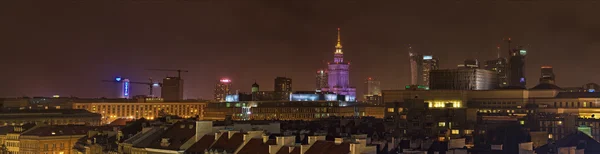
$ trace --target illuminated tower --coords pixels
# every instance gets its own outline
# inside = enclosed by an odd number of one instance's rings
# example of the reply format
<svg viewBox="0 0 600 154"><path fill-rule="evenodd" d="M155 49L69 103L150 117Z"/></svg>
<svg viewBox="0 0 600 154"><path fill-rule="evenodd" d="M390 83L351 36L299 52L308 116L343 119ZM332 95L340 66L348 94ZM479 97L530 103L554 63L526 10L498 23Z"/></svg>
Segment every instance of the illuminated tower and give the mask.
<svg viewBox="0 0 600 154"><path fill-rule="evenodd" d="M253 93L257 93L259 90L259 85L255 82L256 83L252 84L251 92Z"/></svg>
<svg viewBox="0 0 600 154"><path fill-rule="evenodd" d="M346 95L346 100L350 101L354 101L356 94L354 87L350 87L349 82L349 68L350 64L343 61L343 55L340 34L340 30L338 27L337 43L335 47L334 58L333 62L329 63L328 68L328 81L329 91L342 95Z"/></svg>
<svg viewBox="0 0 600 154"><path fill-rule="evenodd" d="M429 75L430 71L439 69L439 64L438 66L439 61L431 55L424 55L416 53L412 51L412 47L409 47L410 67L411 81L411 85L422 85L428 87L429 85Z"/></svg>
<svg viewBox="0 0 600 154"><path fill-rule="evenodd" d="M316 71L316 89L319 90L327 91L329 87L328 84L328 72L325 70L321 70L323 69Z"/></svg>
<svg viewBox="0 0 600 154"><path fill-rule="evenodd" d="M214 90L214 97L215 101L221 102L225 101L225 99L226 95L230 94L231 82L231 80L227 79L222 79L217 82L217 83Z"/></svg>
<svg viewBox="0 0 600 154"><path fill-rule="evenodd" d="M497 73L497 82L499 87L507 87L508 85L508 66L506 58L500 57L500 51L499 53L500 48L498 45L497 50L498 50L497 55L497 59L486 61L485 64L484 69L494 71Z"/></svg>
<svg viewBox="0 0 600 154"><path fill-rule="evenodd" d="M509 85L515 87L519 87L526 88L525 67L525 59L527 52L526 50L520 47L514 48L516 49L511 49L510 45L511 41L509 37L508 41L509 47L509 70L508 74L509 78Z"/></svg>

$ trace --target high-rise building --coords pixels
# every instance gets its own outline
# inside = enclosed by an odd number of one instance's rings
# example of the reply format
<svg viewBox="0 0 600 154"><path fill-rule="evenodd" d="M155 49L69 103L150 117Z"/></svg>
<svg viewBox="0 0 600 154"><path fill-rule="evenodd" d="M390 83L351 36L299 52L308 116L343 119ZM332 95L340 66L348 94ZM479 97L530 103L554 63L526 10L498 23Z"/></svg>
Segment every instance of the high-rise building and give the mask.
<svg viewBox="0 0 600 154"><path fill-rule="evenodd" d="M510 50L510 44L511 40L509 38L508 43L509 41L509 56L510 54L509 63L509 70L508 74L509 78L509 85L515 87L519 87L526 88L525 67L525 59L527 52L526 50L520 47Z"/></svg>
<svg viewBox="0 0 600 154"><path fill-rule="evenodd" d="M161 97L166 101L178 101L183 100L183 83L184 83L183 79L182 79L178 77L167 77L163 79L163 81L161 89Z"/></svg>
<svg viewBox="0 0 600 154"><path fill-rule="evenodd" d="M277 92L291 92L292 90L292 80L291 78L283 77L276 77L274 80L274 91Z"/></svg>
<svg viewBox="0 0 600 154"><path fill-rule="evenodd" d="M493 90L497 85L496 72L483 69L476 69L474 68L468 69L454 69L434 70L430 72L431 79L430 86L430 90Z"/></svg>
<svg viewBox="0 0 600 154"><path fill-rule="evenodd" d="M316 89L319 90L323 90L327 91L328 87L329 89L328 80L328 72L325 70L321 69L316 72Z"/></svg>
<svg viewBox="0 0 600 154"><path fill-rule="evenodd" d="M486 70L495 71L497 75L497 79L498 87L507 87L508 85L508 72L507 61L505 58L499 57L498 59L486 61L484 69L485 68Z"/></svg>
<svg viewBox="0 0 600 154"><path fill-rule="evenodd" d="M541 76L539 80L540 84L543 83L555 84L555 76L553 72L553 68L550 66L542 66L541 69Z"/></svg>
<svg viewBox="0 0 600 154"><path fill-rule="evenodd" d="M365 83L366 89L364 94L367 96L380 95L381 95L380 81L374 80L374 79L370 77L366 79Z"/></svg>
<svg viewBox="0 0 600 154"><path fill-rule="evenodd" d="M438 63L438 59L432 57L434 56L430 55L424 55L415 53L412 51L412 47L409 47L409 51L411 72L411 85L420 85L429 86L429 73L430 71L439 69Z"/></svg>
<svg viewBox="0 0 600 154"><path fill-rule="evenodd" d="M214 90L214 100L219 102L223 102L225 101L225 97L229 94L230 94L231 83L232 81L228 79L222 79L217 82L217 83Z"/></svg>
<svg viewBox="0 0 600 154"><path fill-rule="evenodd" d="M350 87L349 78L349 69L350 63L344 62L343 59L343 55L341 42L340 35L340 30L338 27L337 43L335 47L334 57L334 61L329 63L328 70L328 83L329 89L327 90L337 94L344 95L351 101L355 100L356 92L354 87Z"/></svg>

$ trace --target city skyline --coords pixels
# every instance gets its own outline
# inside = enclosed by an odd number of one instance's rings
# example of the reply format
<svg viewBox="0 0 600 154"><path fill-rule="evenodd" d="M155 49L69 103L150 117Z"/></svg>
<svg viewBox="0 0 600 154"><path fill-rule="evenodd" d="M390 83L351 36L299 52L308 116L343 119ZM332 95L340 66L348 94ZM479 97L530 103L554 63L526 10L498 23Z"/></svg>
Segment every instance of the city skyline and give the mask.
<svg viewBox="0 0 600 154"><path fill-rule="evenodd" d="M600 37L599 21L594 20L594 14L600 14L599 10L594 10L596 5L543 2L506 2L454 3L443 5L430 5L426 2L352 2L348 1L256 3L246 2L127 2L109 5L99 2L73 3L41 2L37 5L30 5L25 2L12 1L0 6L0 15L10 21L0 25L0 30L3 34L0 49L8 58L0 60L0 67L6 74L0 78L0 97L39 96L51 96L55 94L63 96L93 97L112 96L115 87L101 81L120 76L136 81L146 80L151 77L157 80L176 74L146 71L151 68L185 69L191 72L181 75L185 81L184 98L212 98L215 80L226 76L233 81L232 90L247 91L255 80L267 90L271 90L273 77L281 76L294 79L294 90L314 90L314 72L331 59L332 30L338 27L344 28L344 58L352 64L350 85L357 86L358 91L364 90L362 79L373 76L382 82L381 89L401 89L410 82L408 57L406 47L410 43L416 52L434 55L440 59L440 68L452 68L466 59L476 58L481 61L492 60L497 57L496 46L500 44L502 52L507 50L502 39L511 37L514 45L530 46L525 66L528 89L538 84L540 66L552 66L561 87L579 86L591 82L599 83L600 73L587 71L595 69L593 57L600 57ZM148 93L146 87L132 84L131 95L143 95ZM260 8L256 15L244 13ZM507 53L501 52L502 57L508 58ZM157 87L155 94L161 93Z"/></svg>

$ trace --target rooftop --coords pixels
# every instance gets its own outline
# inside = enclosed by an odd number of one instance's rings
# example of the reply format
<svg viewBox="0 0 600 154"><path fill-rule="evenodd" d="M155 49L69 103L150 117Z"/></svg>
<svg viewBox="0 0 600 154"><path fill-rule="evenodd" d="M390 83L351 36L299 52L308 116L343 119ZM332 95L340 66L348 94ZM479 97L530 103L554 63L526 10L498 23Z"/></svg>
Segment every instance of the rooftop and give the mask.
<svg viewBox="0 0 600 154"><path fill-rule="evenodd" d="M150 148L158 149L173 150L180 150L181 146L191 138L195 136L196 130L196 126L195 122L187 121L182 121L176 123L165 131L159 138L153 140L149 147ZM164 144L165 139L167 143L168 144Z"/></svg>

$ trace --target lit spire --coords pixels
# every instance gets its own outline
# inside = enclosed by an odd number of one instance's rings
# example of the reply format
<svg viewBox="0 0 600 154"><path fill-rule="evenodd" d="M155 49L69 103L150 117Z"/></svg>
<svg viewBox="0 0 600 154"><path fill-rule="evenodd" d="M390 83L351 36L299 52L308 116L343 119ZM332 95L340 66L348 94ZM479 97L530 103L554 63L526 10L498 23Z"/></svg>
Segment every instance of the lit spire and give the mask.
<svg viewBox="0 0 600 154"><path fill-rule="evenodd" d="M337 38L337 43L335 47L336 49L335 53L337 54L341 54L343 53L341 49L342 49L341 40L340 32L340 28L337 28L337 33L338 31Z"/></svg>

